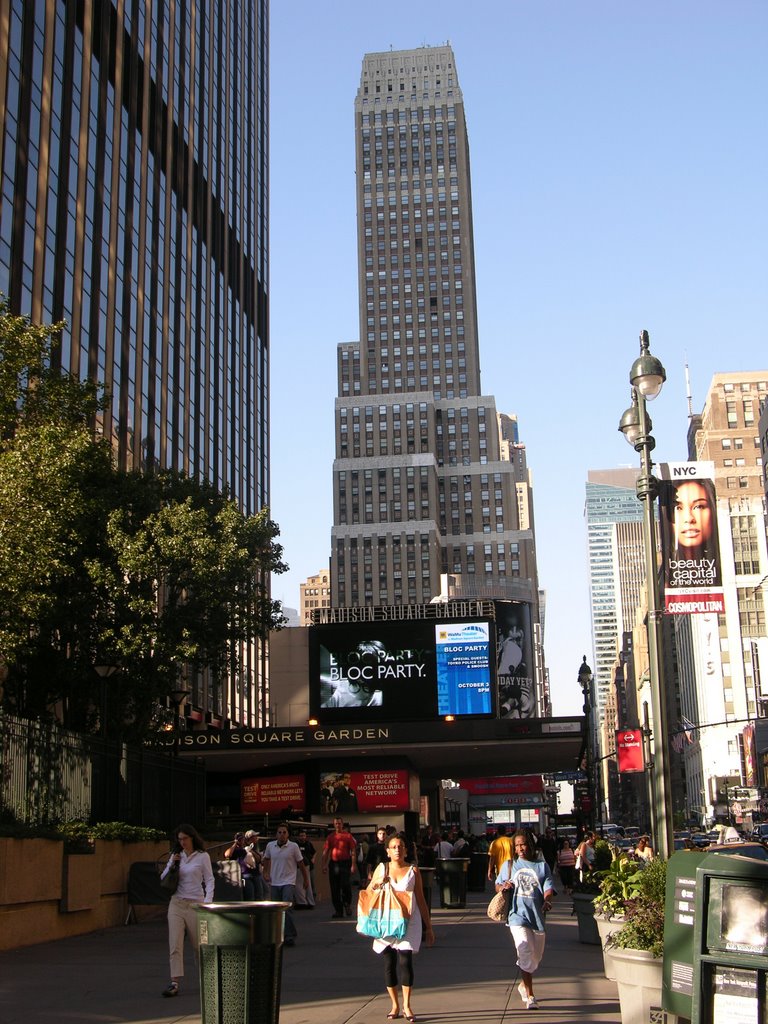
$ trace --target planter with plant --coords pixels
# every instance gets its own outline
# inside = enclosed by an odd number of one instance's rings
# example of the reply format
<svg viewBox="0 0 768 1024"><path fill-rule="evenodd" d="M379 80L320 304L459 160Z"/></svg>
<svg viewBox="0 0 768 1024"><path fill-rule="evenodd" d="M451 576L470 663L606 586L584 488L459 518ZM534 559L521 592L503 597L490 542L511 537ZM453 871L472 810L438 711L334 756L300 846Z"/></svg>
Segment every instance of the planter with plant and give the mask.
<svg viewBox="0 0 768 1024"><path fill-rule="evenodd" d="M596 924L603 952L605 976L610 980L615 980L610 951L606 946L608 939L621 928L624 922L627 904L639 894L641 877L643 869L638 863L633 861L624 852L615 853L612 862L606 870L599 872L599 893L594 901Z"/></svg>
<svg viewBox="0 0 768 1024"><path fill-rule="evenodd" d="M646 1024L661 1012L664 919L667 861L656 859L643 868L637 881L637 893L626 903L624 924L607 941L615 979L619 990L622 1024Z"/></svg>
<svg viewBox="0 0 768 1024"><path fill-rule="evenodd" d="M594 870L590 873L584 875L583 880L575 883L572 892L573 909L572 913L577 919L579 941L586 944L600 945L600 938L595 917L595 901L600 892L599 879L601 873L611 864L611 852L609 844L599 839L595 845L595 857Z"/></svg>

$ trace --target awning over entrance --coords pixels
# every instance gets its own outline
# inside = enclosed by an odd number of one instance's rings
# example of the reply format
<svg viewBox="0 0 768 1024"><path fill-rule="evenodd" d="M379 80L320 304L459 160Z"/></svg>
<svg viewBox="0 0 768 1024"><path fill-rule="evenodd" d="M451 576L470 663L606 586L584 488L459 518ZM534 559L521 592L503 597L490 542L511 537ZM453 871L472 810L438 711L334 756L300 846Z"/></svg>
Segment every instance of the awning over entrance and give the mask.
<svg viewBox="0 0 768 1024"><path fill-rule="evenodd" d="M179 755L203 758L208 769L217 772L251 771L257 768L272 768L342 755L346 758L370 757L407 759L423 781L430 779L538 773L546 774L576 769L582 743L583 718L482 720L383 723L374 725L345 725L254 729L222 730L182 733L179 739ZM174 739L169 735L167 745L173 745Z"/></svg>

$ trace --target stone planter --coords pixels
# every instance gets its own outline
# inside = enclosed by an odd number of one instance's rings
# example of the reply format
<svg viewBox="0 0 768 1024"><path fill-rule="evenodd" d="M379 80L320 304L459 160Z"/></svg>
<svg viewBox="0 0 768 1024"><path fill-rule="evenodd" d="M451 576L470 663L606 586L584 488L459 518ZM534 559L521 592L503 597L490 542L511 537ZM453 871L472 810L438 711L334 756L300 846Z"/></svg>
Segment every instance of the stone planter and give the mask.
<svg viewBox="0 0 768 1024"><path fill-rule="evenodd" d="M621 928L624 923L624 917L612 917L606 918L598 913L595 918L596 923L603 952L604 968L605 977L609 980L615 980L615 976L613 968L612 956L613 948L606 948L607 939Z"/></svg>
<svg viewBox="0 0 768 1024"><path fill-rule="evenodd" d="M586 893L572 893L573 911L577 918L579 941L586 944L600 945L600 938L595 918L594 895Z"/></svg>
<svg viewBox="0 0 768 1024"><path fill-rule="evenodd" d="M615 979L619 992L622 1024L651 1024L664 1018L662 1012L662 974L663 960L641 950L619 948L613 947L610 952Z"/></svg>
<svg viewBox="0 0 768 1024"><path fill-rule="evenodd" d="M155 861L158 857L167 858L169 844L165 841L132 843L100 840L83 848L83 853L65 852L65 844L58 840L0 837L0 950L9 950L120 925L125 921L127 884L130 865L135 861Z"/></svg>

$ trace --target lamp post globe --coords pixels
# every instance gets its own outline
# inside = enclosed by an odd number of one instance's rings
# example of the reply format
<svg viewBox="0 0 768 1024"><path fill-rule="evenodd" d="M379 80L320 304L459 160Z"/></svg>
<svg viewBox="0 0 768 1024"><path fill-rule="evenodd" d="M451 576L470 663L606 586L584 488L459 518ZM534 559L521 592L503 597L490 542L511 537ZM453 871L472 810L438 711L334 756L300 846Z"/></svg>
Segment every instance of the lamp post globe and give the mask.
<svg viewBox="0 0 768 1024"><path fill-rule="evenodd" d="M666 378L666 372L661 362L651 354L648 330L643 330L640 336L641 353L632 366L629 377L631 385L648 401L655 399L660 393Z"/></svg>
<svg viewBox="0 0 768 1024"><path fill-rule="evenodd" d="M593 678L593 674L591 668L587 662L586 655L584 655L578 671L578 681L584 696L584 713L588 714L591 704L590 686Z"/></svg>

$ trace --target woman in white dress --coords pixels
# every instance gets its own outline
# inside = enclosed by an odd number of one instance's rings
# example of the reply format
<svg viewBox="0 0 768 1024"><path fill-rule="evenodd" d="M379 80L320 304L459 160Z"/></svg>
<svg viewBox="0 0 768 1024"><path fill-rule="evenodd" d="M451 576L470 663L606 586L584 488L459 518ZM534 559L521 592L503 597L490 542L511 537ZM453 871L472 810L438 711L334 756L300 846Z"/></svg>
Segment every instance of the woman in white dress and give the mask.
<svg viewBox="0 0 768 1024"><path fill-rule="evenodd" d="M409 1022L415 1021L411 1005L411 992L413 985L412 954L419 951L422 939L422 918L425 924L425 941L428 946L434 945L434 937L428 908L424 896L421 876L416 865L406 863L406 837L400 833L391 836L387 844L389 859L388 865L380 864L375 869L370 886L378 886L388 872L393 889L413 893L412 909L405 937L398 941L375 939L373 943L374 952L383 954L385 963L385 982L392 1004L387 1019L398 1019L401 1015L398 988L399 982L402 989L402 1016Z"/></svg>

